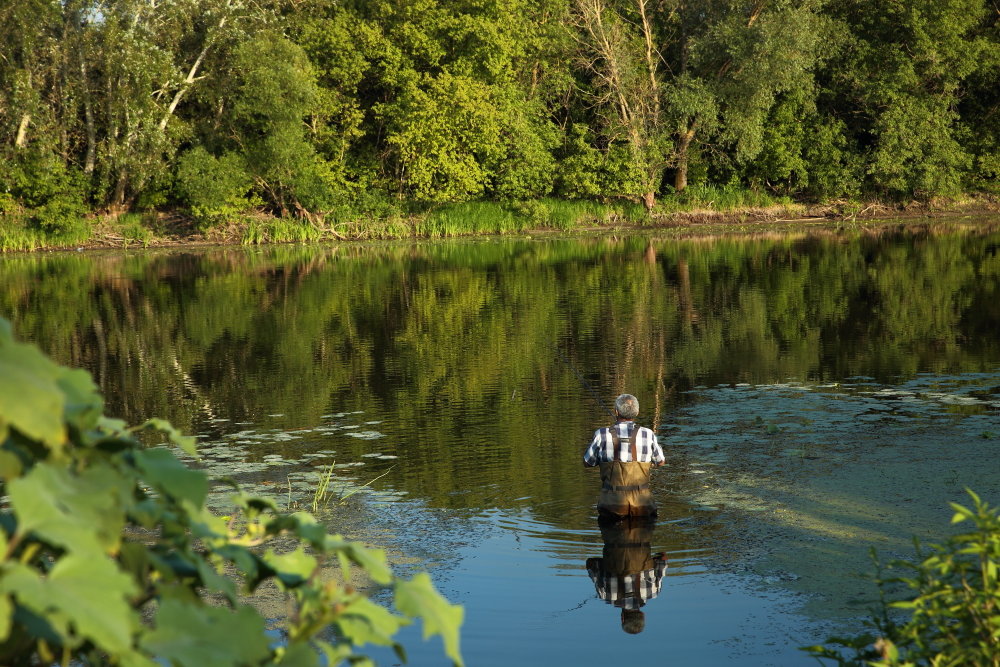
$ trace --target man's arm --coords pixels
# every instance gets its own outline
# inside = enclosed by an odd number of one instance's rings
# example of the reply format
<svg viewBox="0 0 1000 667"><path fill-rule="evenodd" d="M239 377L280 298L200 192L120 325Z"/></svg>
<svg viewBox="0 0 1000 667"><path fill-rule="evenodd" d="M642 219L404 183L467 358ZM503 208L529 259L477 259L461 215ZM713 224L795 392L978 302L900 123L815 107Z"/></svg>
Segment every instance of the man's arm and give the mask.
<svg viewBox="0 0 1000 667"><path fill-rule="evenodd" d="M599 453L601 445L601 434L600 429L594 432L594 436L583 457L583 463L584 467L593 467L599 464Z"/></svg>
<svg viewBox="0 0 1000 667"><path fill-rule="evenodd" d="M657 467L665 465L665 456L661 447L658 442L657 436L654 431L653 435L652 446L652 461L655 467Z"/></svg>

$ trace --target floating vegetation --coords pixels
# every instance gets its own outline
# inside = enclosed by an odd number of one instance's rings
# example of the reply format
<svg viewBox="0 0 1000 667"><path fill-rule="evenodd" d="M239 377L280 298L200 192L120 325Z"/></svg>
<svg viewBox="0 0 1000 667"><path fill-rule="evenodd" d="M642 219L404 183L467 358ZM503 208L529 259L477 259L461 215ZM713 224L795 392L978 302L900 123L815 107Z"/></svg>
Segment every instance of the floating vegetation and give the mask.
<svg viewBox="0 0 1000 667"><path fill-rule="evenodd" d="M691 474L705 474L699 467L709 462L719 463L738 455L744 459L779 465L779 459L809 461L824 460L834 462L841 460L843 429L858 425L882 426L927 424L930 420L954 417L956 409L961 411L963 428L971 438L992 438L1000 410L999 372L952 376L922 375L896 386L882 385L867 377L851 378L851 382L816 384L789 382L765 385L735 384L689 390L698 400L678 414L675 423L663 426L665 444L685 446L694 455L689 461Z"/></svg>
<svg viewBox="0 0 1000 667"><path fill-rule="evenodd" d="M384 434L377 431L366 431L352 432L346 433L346 435L357 438L362 439L375 439L385 437Z"/></svg>
<svg viewBox="0 0 1000 667"><path fill-rule="evenodd" d="M332 436L347 436L361 440L374 440L386 437L384 433L361 427L381 423L375 420L362 423L332 423L328 421L364 413L357 411L324 415L325 424L314 428L246 428L253 423L241 422L241 430L215 435L199 434L199 459L186 457L190 465L203 469L213 479L228 479L239 483L246 491L284 497L288 509L305 508L317 513L332 503L339 503L363 491L379 503L388 502L401 495L396 491L375 492L369 485L385 475L392 467L366 481L360 481L353 476L368 462L398 459L396 455L378 451L360 454L361 460L334 461L339 451L319 443ZM213 489L212 506L219 506L232 490L228 485L219 484ZM212 419L212 423L226 423L227 419ZM321 447L308 451L310 442Z"/></svg>

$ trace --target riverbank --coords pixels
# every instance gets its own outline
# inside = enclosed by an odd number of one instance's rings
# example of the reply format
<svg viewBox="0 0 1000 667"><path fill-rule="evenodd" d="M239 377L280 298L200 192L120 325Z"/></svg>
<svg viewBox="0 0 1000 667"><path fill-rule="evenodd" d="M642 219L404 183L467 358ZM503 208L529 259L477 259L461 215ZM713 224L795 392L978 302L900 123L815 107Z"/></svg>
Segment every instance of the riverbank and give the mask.
<svg viewBox="0 0 1000 667"><path fill-rule="evenodd" d="M442 238L466 236L569 233L617 233L633 230L660 230L679 235L758 231L791 231L806 226L900 219L929 221L994 214L1000 210L1000 200L991 196L901 204L839 201L816 204L773 202L730 193L723 189L708 189L684 202L666 200L651 213L633 202L604 203L550 199L506 205L486 201L443 206L418 214L398 214L345 220L282 218L259 214L204 229L179 212L95 216L66 227L75 231L47 234L22 219L0 216L0 252L183 247Z"/></svg>

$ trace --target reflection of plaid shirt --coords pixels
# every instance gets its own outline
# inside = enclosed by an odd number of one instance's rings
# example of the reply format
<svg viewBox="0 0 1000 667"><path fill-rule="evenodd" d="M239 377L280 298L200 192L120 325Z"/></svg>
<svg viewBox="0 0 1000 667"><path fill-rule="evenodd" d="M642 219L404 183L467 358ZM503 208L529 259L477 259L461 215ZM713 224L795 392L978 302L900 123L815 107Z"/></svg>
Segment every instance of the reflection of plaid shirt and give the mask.
<svg viewBox="0 0 1000 667"><path fill-rule="evenodd" d="M588 466L595 466L602 462L609 462L615 460L613 440L611 433L612 429L617 429L620 440L620 461L632 461L627 439L630 421L621 421L611 427L602 428L595 431L593 439L584 455L584 463ZM641 462L663 463L666 459L653 431L645 427L639 427L636 432L636 437L637 460Z"/></svg>
<svg viewBox="0 0 1000 667"><path fill-rule="evenodd" d="M654 567L641 572L620 576L605 572L601 566L601 559L595 558L588 560L588 573L593 581L599 598L617 607L631 610L638 609L650 599L654 598L659 594L668 564L664 558L658 557L653 559Z"/></svg>

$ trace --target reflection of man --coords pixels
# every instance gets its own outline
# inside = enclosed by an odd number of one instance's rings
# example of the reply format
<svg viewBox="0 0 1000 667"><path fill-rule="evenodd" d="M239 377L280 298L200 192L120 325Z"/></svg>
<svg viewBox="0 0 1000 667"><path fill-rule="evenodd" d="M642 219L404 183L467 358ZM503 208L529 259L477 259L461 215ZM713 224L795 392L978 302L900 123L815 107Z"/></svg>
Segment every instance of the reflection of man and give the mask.
<svg viewBox="0 0 1000 667"><path fill-rule="evenodd" d="M586 565L599 597L622 610L621 615L622 629L628 634L636 634L644 630L645 618L640 608L659 594L667 567L667 561L663 553L651 555L652 518L633 518L615 523L602 522L601 529L604 545L603 558L589 558Z"/></svg>
<svg viewBox="0 0 1000 667"><path fill-rule="evenodd" d="M622 394L615 401L616 425L597 430L590 445L584 455L584 465L590 467L600 465L602 488L597 510L604 517L650 516L656 514L656 508L649 486L650 469L664 464L664 454L652 429L637 426L634 421L639 412L638 400L632 395Z"/></svg>

